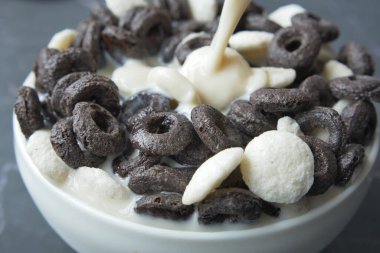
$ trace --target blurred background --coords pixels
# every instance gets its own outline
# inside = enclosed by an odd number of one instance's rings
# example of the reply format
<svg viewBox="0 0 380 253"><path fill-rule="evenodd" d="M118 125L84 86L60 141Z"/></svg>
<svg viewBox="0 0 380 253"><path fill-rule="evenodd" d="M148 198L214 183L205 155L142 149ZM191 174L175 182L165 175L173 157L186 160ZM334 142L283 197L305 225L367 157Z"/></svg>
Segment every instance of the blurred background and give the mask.
<svg viewBox="0 0 380 253"><path fill-rule="evenodd" d="M0 0L0 111L1 115L0 122L0 247L0 253L46 252L65 253L75 252L66 245L49 226L43 218L32 201L22 181L15 162L13 147L12 125L11 121L13 104L16 91L30 71L38 53L47 43L54 33L65 28L75 28L81 19L85 18L88 13L87 5L96 0ZM341 35L338 41L332 45L337 49L347 40L355 40L362 43L368 47L379 67L380 65L380 32L378 34L380 1L368 0L355 1L349 0L320 1L310 0L291 1L300 4L307 9L331 20L340 27ZM377 159L372 186L360 209L351 222L323 253L372 252L380 252L380 182L380 161ZM282 0L257 0L262 5L270 12L279 6L290 2ZM379 78L380 69L375 75Z"/></svg>

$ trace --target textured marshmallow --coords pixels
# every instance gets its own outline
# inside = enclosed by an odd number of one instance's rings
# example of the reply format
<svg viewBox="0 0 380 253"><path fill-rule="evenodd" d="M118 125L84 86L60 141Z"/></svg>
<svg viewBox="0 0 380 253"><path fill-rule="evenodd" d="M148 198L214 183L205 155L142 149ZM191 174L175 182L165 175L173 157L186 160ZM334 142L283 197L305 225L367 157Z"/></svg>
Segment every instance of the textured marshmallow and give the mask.
<svg viewBox="0 0 380 253"><path fill-rule="evenodd" d="M340 114L341 114L344 108L353 104L354 102L353 100L347 99L341 99L337 102L336 102L332 108L338 112Z"/></svg>
<svg viewBox="0 0 380 253"><path fill-rule="evenodd" d="M77 35L77 31L70 29L65 29L61 31L54 34L49 43L47 47L49 48L62 50L65 49L69 48L73 43L74 40Z"/></svg>
<svg viewBox="0 0 380 253"><path fill-rule="evenodd" d="M188 3L194 20L206 23L206 22L210 22L214 20L217 14L217 1L215 0L188 0Z"/></svg>
<svg viewBox="0 0 380 253"><path fill-rule="evenodd" d="M30 72L24 81L23 86L27 86L33 88L35 88L36 76L34 72L32 72L34 71Z"/></svg>
<svg viewBox="0 0 380 253"><path fill-rule="evenodd" d="M352 76L353 74L352 70L342 63L339 62L335 60L329 60L324 66L322 73L322 75L325 79L330 80L337 78L343 77Z"/></svg>
<svg viewBox="0 0 380 253"><path fill-rule="evenodd" d="M288 86L293 83L296 77L296 71L293 69L287 68L267 67L263 67L262 69L266 72L267 76L267 86L273 88L284 88Z"/></svg>
<svg viewBox="0 0 380 253"><path fill-rule="evenodd" d="M120 18L124 16L128 10L135 6L143 6L147 5L147 2L144 0L105 0L106 2L107 7L118 17Z"/></svg>
<svg viewBox="0 0 380 253"><path fill-rule="evenodd" d="M290 4L280 7L271 13L269 14L268 18L283 27L287 27L292 26L291 19L294 15L305 12L307 11L301 6L296 4Z"/></svg>
<svg viewBox="0 0 380 253"><path fill-rule="evenodd" d="M314 160L313 155L308 145L297 136L288 132L282 131L267 131L252 140L247 146L245 150L243 159L240 166L244 181L252 192L266 201L286 204L298 202L308 191L313 184L314 176Z"/></svg>
<svg viewBox="0 0 380 253"><path fill-rule="evenodd" d="M277 123L277 130L280 131L284 131L300 136L304 135L300 128L299 124L292 118L287 116L283 116L285 117L280 118Z"/></svg>
<svg viewBox="0 0 380 253"><path fill-rule="evenodd" d="M81 167L76 170L74 177L74 181L73 185L75 190L80 194L87 197L95 199L103 199L107 200L118 199L125 199L127 195L126 189L120 184L110 177L107 172L97 168L85 167Z"/></svg>
<svg viewBox="0 0 380 253"><path fill-rule="evenodd" d="M26 147L29 155L33 162L43 175L47 177L57 183L63 183L66 179L68 175L70 168L71 167L67 166L55 152L51 144L50 139L50 130L44 130L38 130L32 134L28 140Z"/></svg>
<svg viewBox="0 0 380 253"><path fill-rule="evenodd" d="M231 173L238 166L242 159L244 152L242 148L230 148L222 151L218 153L204 162L196 171L193 176L186 188L182 200L183 204L188 205L198 202L204 199L210 192L218 187Z"/></svg>
<svg viewBox="0 0 380 253"><path fill-rule="evenodd" d="M247 82L246 89L246 93L249 94L261 88L263 88L267 87L268 81L268 75L266 71L262 68L252 68L252 73Z"/></svg>

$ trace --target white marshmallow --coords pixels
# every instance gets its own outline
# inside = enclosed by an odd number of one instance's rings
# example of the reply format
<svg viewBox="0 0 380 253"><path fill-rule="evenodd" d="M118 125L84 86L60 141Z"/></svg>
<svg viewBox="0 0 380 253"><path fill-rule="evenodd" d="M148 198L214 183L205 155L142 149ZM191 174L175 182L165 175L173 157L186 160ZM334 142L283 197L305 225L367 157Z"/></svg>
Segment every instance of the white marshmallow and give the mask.
<svg viewBox="0 0 380 253"><path fill-rule="evenodd" d="M50 141L50 130L36 130L29 138L26 147L28 153L33 162L43 175L47 177L57 183L63 183L66 179L69 173L70 167L66 165L56 153L53 148Z"/></svg>
<svg viewBox="0 0 380 253"><path fill-rule="evenodd" d="M185 190L182 200L183 204L188 205L198 202L204 199L209 193L220 185L231 173L238 166L242 159L244 152L242 148L230 148L222 151L210 158L206 161L197 169L188 185Z"/></svg>
<svg viewBox="0 0 380 253"><path fill-rule="evenodd" d="M149 73L147 80L147 82L156 85L160 88L166 93L180 102L187 104L197 105L201 103L200 99L198 95L195 91L190 81L176 70L171 68L165 67L154 67Z"/></svg>
<svg viewBox="0 0 380 253"><path fill-rule="evenodd" d="M74 176L73 185L73 189L78 193L83 196L94 199L107 199L105 200L125 199L127 195L126 189L120 184L110 177L104 170L96 168L86 167L81 167L76 170Z"/></svg>
<svg viewBox="0 0 380 253"><path fill-rule="evenodd" d="M301 6L297 4L291 4L280 7L268 15L268 18L283 27L287 27L292 26L291 19L294 15L305 12L307 11Z"/></svg>
<svg viewBox="0 0 380 253"><path fill-rule="evenodd" d="M277 130L280 131L284 131L300 136L304 135L300 128L299 124L293 119L291 117L285 116L281 118L280 118L277 123Z"/></svg>
<svg viewBox="0 0 380 253"><path fill-rule="evenodd" d="M349 106L353 104L355 102L349 99L341 99L337 102L336 102L332 108L338 112L340 114L342 113L343 109L347 106Z"/></svg>
<svg viewBox="0 0 380 253"><path fill-rule="evenodd" d="M24 81L23 86L27 86L33 88L35 88L36 78L36 76L34 72L32 72L34 71L30 72Z"/></svg>
<svg viewBox="0 0 380 253"><path fill-rule="evenodd" d="M296 72L294 69L286 68L266 67L261 68L266 72L267 76L267 86L273 88L284 88L288 86L293 83L296 77Z"/></svg>
<svg viewBox="0 0 380 253"><path fill-rule="evenodd" d="M249 94L261 88L267 87L268 81L268 75L266 71L262 68L251 68L252 73L247 82L246 89L246 93Z"/></svg>
<svg viewBox="0 0 380 253"><path fill-rule="evenodd" d="M215 0L188 0L188 2L193 19L197 21L207 23L205 22L210 22L214 20L217 14L217 1Z"/></svg>
<svg viewBox="0 0 380 253"><path fill-rule="evenodd" d="M229 45L236 50L251 64L260 65L265 63L267 58L267 50L269 45L272 40L274 35L271 33L260 31L242 31L232 35L229 41Z"/></svg>
<svg viewBox="0 0 380 253"><path fill-rule="evenodd" d="M330 80L337 78L342 77L352 76L353 74L352 70L342 63L339 62L335 60L329 60L324 66L322 73L322 75L325 79Z"/></svg>
<svg viewBox="0 0 380 253"><path fill-rule="evenodd" d="M244 157L240 166L244 181L252 192L266 201L286 204L298 202L308 191L313 184L314 176L314 160L312 152L306 143L296 135L283 131L267 131L252 140L247 146L244 153Z"/></svg>
<svg viewBox="0 0 380 253"><path fill-rule="evenodd" d="M136 6L143 6L147 5L146 1L144 0L105 0L106 2L107 7L118 17L120 18L124 16L129 9Z"/></svg>
<svg viewBox="0 0 380 253"><path fill-rule="evenodd" d="M69 48L73 43L78 32L72 29L65 29L61 31L54 34L47 46L49 48L61 50Z"/></svg>
<svg viewBox="0 0 380 253"><path fill-rule="evenodd" d="M323 141L328 142L329 137L329 133L327 129L321 128L317 128L313 129L310 133L310 135Z"/></svg>

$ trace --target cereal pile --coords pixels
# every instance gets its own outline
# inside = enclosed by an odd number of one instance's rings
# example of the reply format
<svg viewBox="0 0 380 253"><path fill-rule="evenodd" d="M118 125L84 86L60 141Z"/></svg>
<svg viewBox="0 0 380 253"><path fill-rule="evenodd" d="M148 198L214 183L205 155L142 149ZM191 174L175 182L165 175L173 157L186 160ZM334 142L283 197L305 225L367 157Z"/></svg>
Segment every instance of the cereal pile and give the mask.
<svg viewBox="0 0 380 253"><path fill-rule="evenodd" d="M218 27L223 4L223 0L205 1L213 4L210 9L186 0L148 0L120 6L109 0L108 7L99 5L92 9L91 15L79 25L76 31L65 30L54 37L47 48L41 50L33 69L36 78L35 88L24 86L19 89L14 108L22 132L28 140L27 149L31 158L44 175L61 184L71 170L77 170L76 177L80 189L91 191L94 180L105 189L93 189L93 194L110 198L126 198L127 189L141 196L133 208L137 213L175 220L186 220L195 212L200 224L231 223L253 223L263 214L276 217L281 214L277 204L295 204L304 197L323 194L332 186L346 186L365 155L365 148L373 140L377 122L376 112L373 102L380 102L380 81L373 77L374 67L372 57L362 45L352 42L345 44L336 58L328 44L338 38L339 30L333 23L296 5L284 6L267 15L262 7L250 1L231 38L226 53L246 67L250 75L242 89L236 84L227 83L229 89L213 94L217 90L204 91L188 74L186 64L211 44ZM127 65L130 59L150 61L149 75L139 76L153 86L141 84L142 89L131 88L128 95L121 91L122 86L113 79L118 71L134 69ZM122 186L98 167L108 159L113 158L112 169L117 177L130 179ZM108 65L111 60L119 64L112 79L97 73ZM316 131L324 129L329 133L327 138L317 138ZM183 108L191 108L187 114Z"/></svg>

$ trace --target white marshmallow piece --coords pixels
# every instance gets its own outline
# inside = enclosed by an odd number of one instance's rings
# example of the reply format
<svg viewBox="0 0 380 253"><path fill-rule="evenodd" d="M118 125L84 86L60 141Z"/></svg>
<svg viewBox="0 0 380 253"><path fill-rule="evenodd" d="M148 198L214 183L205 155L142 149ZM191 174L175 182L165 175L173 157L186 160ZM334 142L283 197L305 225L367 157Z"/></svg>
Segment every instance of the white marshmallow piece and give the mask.
<svg viewBox="0 0 380 253"><path fill-rule="evenodd" d="M285 117L280 118L277 123L277 130L279 131L283 131L287 132L300 136L304 135L300 128L299 124L292 118L287 116L283 116Z"/></svg>
<svg viewBox="0 0 380 253"><path fill-rule="evenodd" d="M267 86L273 88L284 88L288 86L293 83L296 77L296 71L293 69L287 68L267 67L263 67L262 69L266 72L267 76Z"/></svg>
<svg viewBox="0 0 380 253"><path fill-rule="evenodd" d="M297 4L291 4L280 7L268 15L268 18L283 27L288 27L292 26L291 19L294 15L298 15L297 14L306 12L306 9L305 9L301 6Z"/></svg>
<svg viewBox="0 0 380 253"><path fill-rule="evenodd" d="M77 35L77 31L76 31L72 29L65 29L61 31L54 34L47 46L49 48L61 50L69 48L73 43Z"/></svg>
<svg viewBox="0 0 380 253"><path fill-rule="evenodd" d="M252 73L247 82L246 89L246 93L249 94L261 88L267 87L268 81L268 75L266 71L262 68L251 68Z"/></svg>
<svg viewBox="0 0 380 253"><path fill-rule="evenodd" d="M50 130L37 130L30 136L27 142L26 147L28 153L33 162L43 175L47 177L55 182L60 184L64 182L66 179L70 170L70 167L64 163L61 159L56 153L53 148L50 141Z"/></svg>
<svg viewBox="0 0 380 253"><path fill-rule="evenodd" d="M124 187L109 176L108 173L103 170L98 168L86 167L79 167L75 172L73 184L73 189L78 193L83 196L85 196L94 200L100 199L109 200L121 200L127 198L127 193Z"/></svg>
<svg viewBox="0 0 380 253"><path fill-rule="evenodd" d="M341 114L344 108L353 104L354 102L353 100L347 99L341 99L337 102L336 102L332 108L338 112L340 114Z"/></svg>
<svg viewBox="0 0 380 253"><path fill-rule="evenodd" d="M238 166L242 159L244 152L242 148L230 148L222 151L210 158L206 161L197 169L189 183L186 188L182 200L183 204L188 205L198 202L204 199L208 194L219 186L231 173Z"/></svg>
<svg viewBox="0 0 380 253"><path fill-rule="evenodd" d="M215 0L188 0L188 2L193 19L197 21L205 23L210 22L214 20L217 14L217 1Z"/></svg>
<svg viewBox="0 0 380 253"><path fill-rule="evenodd" d="M301 199L309 190L313 183L314 179L314 160L313 155L308 145L297 136L291 133L283 131L267 131L252 140L247 146L244 153L244 157L241 163L240 168L245 182L251 191L261 198L267 201L286 204L294 203Z"/></svg>
<svg viewBox="0 0 380 253"><path fill-rule="evenodd" d="M260 31L242 31L232 35L229 41L229 45L236 50L251 64L260 65L265 63L267 58L267 50L269 45L272 40L274 35L271 33Z"/></svg>
<svg viewBox="0 0 380 253"><path fill-rule="evenodd" d="M322 73L322 75L325 79L330 80L337 78L343 77L352 76L353 74L352 70L346 66L346 65L335 60L329 60L324 66Z"/></svg>
<svg viewBox="0 0 380 253"><path fill-rule="evenodd" d="M107 6L113 13L115 15L120 18L124 16L128 10L136 6L143 6L147 5L147 4L145 0L105 0Z"/></svg>
<svg viewBox="0 0 380 253"><path fill-rule="evenodd" d="M30 72L24 81L23 86L27 86L33 88L35 88L36 78L36 76L34 72L32 72L34 71Z"/></svg>
<svg viewBox="0 0 380 253"><path fill-rule="evenodd" d="M166 67L154 67L149 73L147 80L147 82L157 86L163 90L167 94L180 102L187 104L197 105L201 103L200 99L198 95L195 91L190 81L175 69L170 68Z"/></svg>

